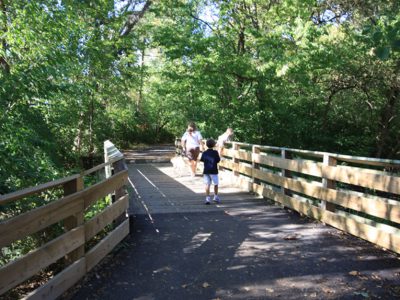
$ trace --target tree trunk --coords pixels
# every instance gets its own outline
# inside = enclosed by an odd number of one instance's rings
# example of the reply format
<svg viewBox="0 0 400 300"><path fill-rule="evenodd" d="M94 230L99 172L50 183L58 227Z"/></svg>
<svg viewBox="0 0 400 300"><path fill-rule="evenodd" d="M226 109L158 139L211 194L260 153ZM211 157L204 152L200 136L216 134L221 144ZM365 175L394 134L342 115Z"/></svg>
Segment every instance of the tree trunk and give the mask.
<svg viewBox="0 0 400 300"><path fill-rule="evenodd" d="M387 92L387 100L386 104L383 108L381 113L379 125L379 131L377 137L377 146L376 157L384 157L388 155L388 149L390 142L390 130L392 126L394 119L397 117L396 112L396 106L400 96L400 89L393 88Z"/></svg>
<svg viewBox="0 0 400 300"><path fill-rule="evenodd" d="M0 35L5 36L5 34L8 30L6 10L6 0L0 0L0 8L1 18L0 31ZM10 66L6 59L6 57L2 56L0 56L0 64L1 68L6 75L10 74ZM8 45L4 37L0 41L1 44L3 49L3 52L6 53L8 48Z"/></svg>
<svg viewBox="0 0 400 300"><path fill-rule="evenodd" d="M141 52L141 61L140 78L139 95L137 100L136 107L136 112L140 114L142 110L141 107L143 98L143 94L144 76L144 71L145 61L144 63L145 55L145 48L144 46Z"/></svg>

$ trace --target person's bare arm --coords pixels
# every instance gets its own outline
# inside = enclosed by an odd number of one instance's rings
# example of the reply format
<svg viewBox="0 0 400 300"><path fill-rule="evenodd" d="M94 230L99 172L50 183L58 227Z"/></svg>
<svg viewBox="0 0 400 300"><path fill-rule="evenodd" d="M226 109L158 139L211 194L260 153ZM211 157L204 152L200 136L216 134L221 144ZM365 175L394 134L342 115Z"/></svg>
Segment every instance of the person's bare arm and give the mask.
<svg viewBox="0 0 400 300"><path fill-rule="evenodd" d="M186 151L186 140L181 140L181 144L183 151Z"/></svg>

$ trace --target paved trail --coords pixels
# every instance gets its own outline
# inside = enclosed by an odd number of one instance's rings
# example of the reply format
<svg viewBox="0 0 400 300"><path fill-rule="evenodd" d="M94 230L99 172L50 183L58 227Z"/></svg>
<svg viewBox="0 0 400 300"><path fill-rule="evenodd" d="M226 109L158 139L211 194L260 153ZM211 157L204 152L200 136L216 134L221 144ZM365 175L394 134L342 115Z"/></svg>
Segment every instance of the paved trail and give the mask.
<svg viewBox="0 0 400 300"><path fill-rule="evenodd" d="M221 190L222 205L203 205L204 198L201 177L178 176L169 163L129 164L132 223L131 235L75 289L66 295L65 299L263 299L393 299L400 298L400 261L396 255L382 250L369 243L340 232L334 229L301 217L296 213L283 209L255 196L239 190L229 185L229 179L222 173Z"/></svg>

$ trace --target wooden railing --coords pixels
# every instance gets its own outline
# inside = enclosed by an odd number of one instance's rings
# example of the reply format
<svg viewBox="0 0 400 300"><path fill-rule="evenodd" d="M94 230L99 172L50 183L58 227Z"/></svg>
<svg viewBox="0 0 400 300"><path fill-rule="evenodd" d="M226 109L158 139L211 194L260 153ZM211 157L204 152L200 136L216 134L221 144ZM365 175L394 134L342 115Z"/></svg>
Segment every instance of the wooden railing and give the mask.
<svg viewBox="0 0 400 300"><path fill-rule="evenodd" d="M52 264L57 262L63 269L48 281L25 297L31 299L54 299L71 287L98 263L103 258L125 237L129 234L129 220L126 213L128 206L128 196L124 187L128 179L128 173L123 156L110 141L104 143L105 151L105 163L84 172L37 186L12 193L0 196L0 208L4 209L12 203L33 195L44 195L60 188L64 195L59 199L7 219L0 221L0 245L3 250L15 243L39 232L45 231L55 224L60 224L63 232L32 251L0 267L0 296L19 285L42 271ZM99 171L106 169L106 174L101 181L84 188L84 177ZM85 214L101 201L107 203L106 199L112 199L105 208L95 210L95 214L87 218Z"/></svg>
<svg viewBox="0 0 400 300"><path fill-rule="evenodd" d="M318 220L356 236L395 252L400 253L400 161L343 155L338 154L249 144L233 142L222 151L224 158L219 165L224 169L232 172L232 178L240 186L248 190L259 194L311 218ZM175 144L178 148L181 142L177 140Z"/></svg>

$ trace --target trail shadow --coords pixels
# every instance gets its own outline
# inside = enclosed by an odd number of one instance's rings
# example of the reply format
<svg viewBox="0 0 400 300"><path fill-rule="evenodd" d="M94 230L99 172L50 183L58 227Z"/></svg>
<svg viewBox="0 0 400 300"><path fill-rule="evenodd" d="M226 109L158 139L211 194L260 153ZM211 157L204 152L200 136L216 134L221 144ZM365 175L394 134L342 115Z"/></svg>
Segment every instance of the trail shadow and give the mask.
<svg viewBox="0 0 400 300"><path fill-rule="evenodd" d="M281 208L261 199L254 199L257 205L216 207L207 211L179 213L179 204L194 206L194 202L199 201L199 207L204 208L201 194L168 176L150 164L140 169L147 178L138 175L137 171L129 170L138 193L144 201L158 203L164 201L166 206L174 204L176 211L149 215L135 214L131 235L87 277L79 289L70 294L71 299L317 299L393 299L399 297L400 263L396 255L377 248L369 243L300 216L296 213ZM237 204L240 197L227 192L225 200Z"/></svg>

